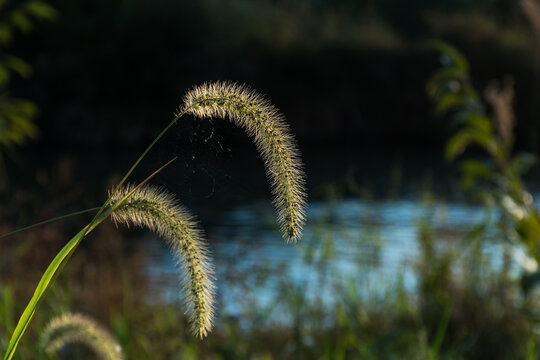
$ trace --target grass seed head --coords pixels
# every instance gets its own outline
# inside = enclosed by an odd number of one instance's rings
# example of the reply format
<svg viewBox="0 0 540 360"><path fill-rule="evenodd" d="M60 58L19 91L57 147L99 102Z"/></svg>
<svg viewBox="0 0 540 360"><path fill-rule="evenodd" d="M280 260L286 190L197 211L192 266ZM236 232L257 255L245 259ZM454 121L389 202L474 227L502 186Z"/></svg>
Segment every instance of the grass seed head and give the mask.
<svg viewBox="0 0 540 360"><path fill-rule="evenodd" d="M40 340L41 347L50 355L57 353L66 346L73 343L79 343L87 346L95 352L101 358L105 360L122 360L126 358L121 347L109 332L103 328L93 320L81 314L66 314L55 318L50 322L41 335Z"/></svg>
<svg viewBox="0 0 540 360"><path fill-rule="evenodd" d="M183 286L185 297L185 304L193 332L201 338L205 337L211 329L214 313L214 271L202 232L188 211L175 200L173 196L164 191L152 186L145 185L134 191L111 215L114 222L132 226L145 227L163 237L174 254L180 267L183 271ZM111 199L111 205L119 201L134 189L133 185L128 185L119 189Z"/></svg>
<svg viewBox="0 0 540 360"><path fill-rule="evenodd" d="M228 118L236 125L244 129L253 140L264 162L267 175L269 179L275 207L277 211L278 222L283 236L288 241L295 241L300 238L305 219L306 196L304 187L305 179L299 152L295 141L284 118L274 106L254 91L244 86L227 82L213 82L196 86L185 95L183 107L179 108L179 113L188 113L200 118Z"/></svg>

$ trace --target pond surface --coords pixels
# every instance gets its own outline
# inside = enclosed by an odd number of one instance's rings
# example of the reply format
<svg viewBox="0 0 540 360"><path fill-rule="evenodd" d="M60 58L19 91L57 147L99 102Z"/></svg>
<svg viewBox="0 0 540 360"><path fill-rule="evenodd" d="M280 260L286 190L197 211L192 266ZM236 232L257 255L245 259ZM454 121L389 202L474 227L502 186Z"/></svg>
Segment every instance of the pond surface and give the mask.
<svg viewBox="0 0 540 360"><path fill-rule="evenodd" d="M328 304L332 303L336 287L321 282L321 272L331 279L339 278L343 283L361 278L363 293L369 298L380 298L400 283L408 293L414 294L417 284L416 266L421 255L419 237L422 227L428 223L434 234L437 246L451 250L456 254L467 250L462 241L470 230L485 219L484 207L456 202L443 202L433 201L427 204L419 199L383 200L362 200L358 198L348 198L328 202L316 201L309 203L308 222L304 231L304 238L296 244L287 244L282 240L274 222L271 205L264 201L235 207L221 214L207 230L217 275L217 282L225 310L233 314L240 312L238 297L242 297L246 287L257 291L261 306L275 298L274 290L284 279L303 288L307 297L317 298ZM161 293L165 292L171 301L181 296L178 289L178 275L171 255L159 241L148 241L147 245L151 258L148 270L157 281ZM487 266L498 268L502 267L505 244L487 241L483 248ZM264 284L259 284L250 277L262 272L269 275ZM514 261L522 259L522 254L517 250L513 250ZM517 275L521 270L519 264L515 261L513 269ZM236 275L231 281L231 271Z"/></svg>
<svg viewBox="0 0 540 360"><path fill-rule="evenodd" d="M468 232L485 219L484 207L465 202L457 184L457 173L437 152L334 149L311 149L303 152L309 197L308 219L302 240L296 244L285 244L277 228L262 165L255 152L236 153L223 164L216 158L201 160L186 153L175 166L166 170L155 179L172 192L198 216L206 233L213 256L221 305L230 313L238 313L247 290L256 293L257 306L273 300L279 287L287 282L300 289L308 297L332 304L336 292L335 279L340 279L341 283L362 281L360 295L375 299L383 297L398 286L413 295L418 284L418 264L422 255L419 239L422 229L431 228L437 248L453 252L458 257L468 249L463 240ZM157 287L155 293L171 302L180 299L179 278L172 255L166 247L151 234L145 232L145 245L150 256L148 271ZM496 269L502 267L506 245L486 240L483 250L486 266ZM519 274L525 258L519 250L512 250L510 255L514 260L513 273ZM487 234L496 231L493 223Z"/></svg>

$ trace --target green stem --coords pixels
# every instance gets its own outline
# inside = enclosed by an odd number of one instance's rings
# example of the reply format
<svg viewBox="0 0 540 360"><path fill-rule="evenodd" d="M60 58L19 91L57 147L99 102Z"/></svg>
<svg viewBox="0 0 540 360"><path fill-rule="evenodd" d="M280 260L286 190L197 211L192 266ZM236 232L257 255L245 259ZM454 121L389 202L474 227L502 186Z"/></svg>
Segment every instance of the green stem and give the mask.
<svg viewBox="0 0 540 360"><path fill-rule="evenodd" d="M186 110L186 109L178 113L175 117L158 135L146 149L128 171L120 182L109 196L107 200L99 211L96 215L95 218L99 216L109 202L111 198L115 195L118 190L125 182L142 160L147 154L168 130L171 126L175 124L177 120L185 114ZM121 203L126 199L122 199Z"/></svg>
<svg viewBox="0 0 540 360"><path fill-rule="evenodd" d="M31 229L38 226L50 223L57 221L74 216L82 214L96 211L101 209L101 207L94 207L96 208L92 208L71 213L53 218L43 221L27 226L18 229L0 236L0 239L2 239L18 233L21 232Z"/></svg>
<svg viewBox="0 0 540 360"><path fill-rule="evenodd" d="M2 239L21 232L43 225L70 217L98 210L98 211L93 220L95 220L103 211L105 206L109 201L110 199L124 183L138 165L150 150L165 133L179 118L185 114L185 110L177 115L161 132L146 149L126 174L106 201L103 206L84 210L71 213L50 219L30 225L2 235L0 235L0 239ZM0 152L0 166L2 163L2 155ZM120 205L125 199L119 202ZM165 165L162 168L168 165L170 162ZM160 168L156 173L160 171Z"/></svg>

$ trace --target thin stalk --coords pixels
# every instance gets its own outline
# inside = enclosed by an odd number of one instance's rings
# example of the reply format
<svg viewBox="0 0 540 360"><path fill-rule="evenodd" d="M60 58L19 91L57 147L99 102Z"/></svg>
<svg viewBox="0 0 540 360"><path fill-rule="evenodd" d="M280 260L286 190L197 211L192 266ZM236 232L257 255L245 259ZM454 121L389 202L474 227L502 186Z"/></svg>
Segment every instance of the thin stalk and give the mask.
<svg viewBox="0 0 540 360"><path fill-rule="evenodd" d="M144 180L135 187L117 202L112 206L112 211L113 211L120 206L124 202L136 191L140 188L153 177L160 172L178 158L176 155L175 157L170 160L165 164L158 169ZM117 187L117 189L115 191L119 189Z"/></svg>
<svg viewBox="0 0 540 360"><path fill-rule="evenodd" d="M176 114L174 118L158 135L146 149L128 171L120 182L116 187L111 193L108 198L99 211L96 215L93 221L102 213L105 208L109 203L111 199L125 182L126 182L128 178L142 160L147 154L154 146L159 140L168 130L171 126L175 124L177 120L183 116L186 113L187 109L184 110Z"/></svg>
<svg viewBox="0 0 540 360"><path fill-rule="evenodd" d="M98 211L91 223L102 213L112 197L125 182L142 160L169 128L176 123L177 120L185 114L186 110L185 110L175 115L174 119L166 126L145 150L125 175L121 181L116 187L107 200L102 206L71 213L50 219L27 226L6 234L0 235L0 239L8 237L17 233L26 231L35 227L60 220L70 217L98 210ZM157 171L155 173L160 171L178 157L176 157L169 162ZM0 152L0 169L2 162L2 155ZM143 182L149 181L149 177L148 179Z"/></svg>
<svg viewBox="0 0 540 360"><path fill-rule="evenodd" d="M95 207L88 209L75 212L74 212L53 218L43 221L27 226L18 229L0 236L0 239L2 239L18 233L21 232L31 229L38 226L43 225L57 221L74 216L99 210L102 207Z"/></svg>

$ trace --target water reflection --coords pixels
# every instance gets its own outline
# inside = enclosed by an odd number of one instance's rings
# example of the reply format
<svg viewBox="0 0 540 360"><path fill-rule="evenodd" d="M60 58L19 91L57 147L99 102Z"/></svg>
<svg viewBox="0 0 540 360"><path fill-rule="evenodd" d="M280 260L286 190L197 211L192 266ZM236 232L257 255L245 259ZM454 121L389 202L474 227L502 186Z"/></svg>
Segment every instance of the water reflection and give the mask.
<svg viewBox="0 0 540 360"><path fill-rule="evenodd" d="M462 251L462 241L468 231L486 218L484 207L454 202L432 202L428 204L412 199L367 201L359 199L344 199L339 201L310 203L303 240L297 244L285 244L275 226L273 210L267 202L239 206L222 214L206 231L211 242L210 247L213 254L223 309L232 314L242 311L239 298L246 297L245 288L257 291L257 305L264 306L275 299L275 290L284 279L302 287L306 297L331 304L336 290L334 284L329 284L328 279L341 279L344 285L348 282L360 283L363 290L359 296L375 298L382 297L399 283L406 291L414 293L418 281L415 269L421 250L418 240L421 222L428 222L432 228L439 246L454 247L456 252ZM172 257L165 247L158 241L148 241L148 250L152 257L148 270L160 288L156 293L166 294L167 299L173 300L181 296L177 287L178 278ZM483 249L489 266L502 267L504 246L500 243L486 242Z"/></svg>

